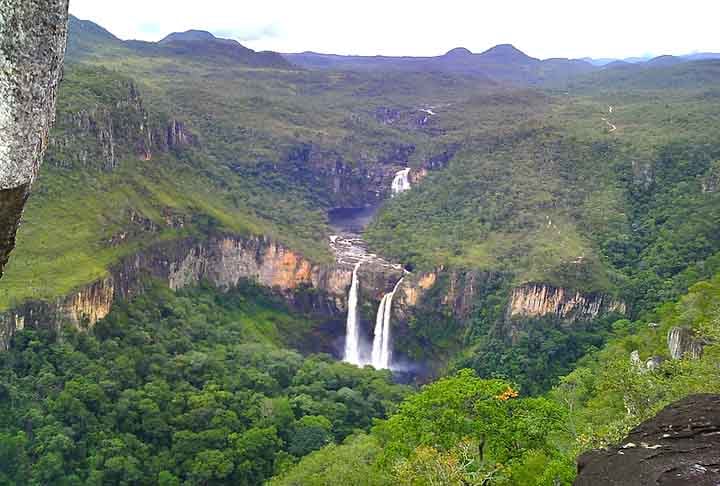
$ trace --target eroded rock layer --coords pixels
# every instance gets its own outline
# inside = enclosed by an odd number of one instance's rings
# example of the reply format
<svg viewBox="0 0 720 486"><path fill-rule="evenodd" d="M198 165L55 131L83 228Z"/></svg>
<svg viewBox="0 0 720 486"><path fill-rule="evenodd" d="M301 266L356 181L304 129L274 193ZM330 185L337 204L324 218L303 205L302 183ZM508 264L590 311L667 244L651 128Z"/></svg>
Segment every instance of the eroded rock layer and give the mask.
<svg viewBox="0 0 720 486"><path fill-rule="evenodd" d="M81 326L92 325L107 315L116 299L127 299L142 291L144 280L150 277L160 280L173 289L179 289L205 281L221 289L230 289L247 280L273 289L284 296L288 302L304 311L336 317L344 312L352 273L352 266L344 264L318 264L268 238L222 235L203 240L182 240L164 243L127 258L111 270L108 276L52 302L28 302L13 310L0 315L0 349L7 349L14 332L26 326L40 328L55 328L65 321ZM369 264L363 268L363 299L375 299L392 289L400 272L395 268Z"/></svg>
<svg viewBox="0 0 720 486"><path fill-rule="evenodd" d="M573 321L580 319L593 319L604 313L615 312L622 314L627 313L625 304L602 294L584 294L576 291L572 291L543 284L527 284L516 288L512 291L508 308L508 314L509 318L520 317L540 317L550 315L554 315L565 320Z"/></svg>

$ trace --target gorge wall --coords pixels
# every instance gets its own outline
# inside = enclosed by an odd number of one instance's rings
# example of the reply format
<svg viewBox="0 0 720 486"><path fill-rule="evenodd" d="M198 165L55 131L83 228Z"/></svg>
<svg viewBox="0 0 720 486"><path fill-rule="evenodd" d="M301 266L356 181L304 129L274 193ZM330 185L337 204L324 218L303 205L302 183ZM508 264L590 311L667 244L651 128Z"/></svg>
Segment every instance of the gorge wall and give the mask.
<svg viewBox="0 0 720 486"><path fill-rule="evenodd" d="M293 303L297 292L309 286L318 291L311 300L303 299L302 304L314 311L329 314L340 313L345 306L346 290L350 282L351 270L340 266L314 264L302 256L267 238L259 237L242 237L223 235L200 241L189 239L163 243L125 259L111 269L108 276L72 293L68 296L48 302L27 302L15 309L0 315L0 349L7 349L14 332L25 327L55 328L67 320L79 326L92 325L109 313L115 300L130 298L143 290L143 280L150 277L160 280L174 290L205 281L221 289L229 289L239 284L244 278L274 289Z"/></svg>
<svg viewBox="0 0 720 486"><path fill-rule="evenodd" d="M205 281L222 290L228 290L247 280L272 289L284 297L290 305L301 311L323 316L337 317L345 312L347 304L347 292L352 278L352 265L341 263L318 264L266 237L243 237L231 235L216 235L204 240L185 239L162 243L124 259L109 270L109 275L64 297L49 301L30 301L0 315L0 349L7 349L15 332L26 327L56 329L67 321L79 327L91 326L108 314L117 299L128 299L143 291L145 281L149 278L157 279L175 290ZM369 264L362 268L361 298L365 301L377 301L394 286L401 272L395 269Z"/></svg>
<svg viewBox="0 0 720 486"><path fill-rule="evenodd" d="M601 293L585 293L538 283L529 283L514 287L510 290L506 311L506 320L552 316L569 323L579 320L591 320L608 313L626 314L627 310L623 302ZM479 298L490 290L501 288L501 281L508 276L492 272L465 270L448 270L441 268L434 272L423 273L409 277L401 292L400 299L403 306L409 308L418 305L436 285L441 285L444 289L439 297L441 305L446 306L458 320L467 319L473 311Z"/></svg>
<svg viewBox="0 0 720 486"><path fill-rule="evenodd" d="M605 313L616 312L622 314L626 314L626 304L601 293L585 294L551 286L546 284L533 283L520 286L512 290L507 311L508 318L533 317L541 317L549 315L553 315L570 322L582 319L593 319Z"/></svg>

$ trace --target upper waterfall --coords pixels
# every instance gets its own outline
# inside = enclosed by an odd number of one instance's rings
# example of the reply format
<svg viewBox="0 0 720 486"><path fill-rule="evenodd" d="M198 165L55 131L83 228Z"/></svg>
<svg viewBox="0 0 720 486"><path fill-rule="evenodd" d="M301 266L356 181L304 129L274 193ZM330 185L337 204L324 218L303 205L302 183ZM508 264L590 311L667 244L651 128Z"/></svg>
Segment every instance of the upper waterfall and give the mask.
<svg viewBox="0 0 720 486"><path fill-rule="evenodd" d="M391 188L392 196L402 193L411 189L409 178L410 168L407 168L397 172L393 180Z"/></svg>
<svg viewBox="0 0 720 486"><path fill-rule="evenodd" d="M357 309L358 299L358 289L359 285L358 278L358 270L362 262L360 261L355 264L352 276L351 286L348 298L348 311L346 329L346 338L344 356L344 361L358 366L362 366L360 355L360 340Z"/></svg>
<svg viewBox="0 0 720 486"><path fill-rule="evenodd" d="M392 304L394 296L404 279L402 277L394 287L393 291L383 296L378 309L372 350L371 363L376 369L391 369L392 347L392 341L390 325L391 319Z"/></svg>

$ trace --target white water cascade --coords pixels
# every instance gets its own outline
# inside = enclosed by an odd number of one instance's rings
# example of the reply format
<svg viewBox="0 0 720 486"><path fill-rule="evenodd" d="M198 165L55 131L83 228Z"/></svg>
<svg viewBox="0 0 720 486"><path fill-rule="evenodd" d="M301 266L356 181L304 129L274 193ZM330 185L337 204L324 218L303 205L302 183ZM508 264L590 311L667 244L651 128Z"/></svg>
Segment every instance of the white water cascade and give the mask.
<svg viewBox="0 0 720 486"><path fill-rule="evenodd" d="M391 188L391 194L393 197L396 195L411 189L409 178L410 168L407 168L397 172L393 180Z"/></svg>
<svg viewBox="0 0 720 486"><path fill-rule="evenodd" d="M390 326L391 322L391 318L392 304L394 296L402 282L402 277L397 283L392 292L383 296L378 309L375 328L371 359L371 365L377 369L390 369L392 353L392 342Z"/></svg>
<svg viewBox="0 0 720 486"><path fill-rule="evenodd" d="M358 262L354 267L351 286L348 298L348 311L346 329L346 336L344 356L344 361L357 366L362 366L360 355L360 338L357 307L358 301L358 291L359 285L357 272L362 262Z"/></svg>

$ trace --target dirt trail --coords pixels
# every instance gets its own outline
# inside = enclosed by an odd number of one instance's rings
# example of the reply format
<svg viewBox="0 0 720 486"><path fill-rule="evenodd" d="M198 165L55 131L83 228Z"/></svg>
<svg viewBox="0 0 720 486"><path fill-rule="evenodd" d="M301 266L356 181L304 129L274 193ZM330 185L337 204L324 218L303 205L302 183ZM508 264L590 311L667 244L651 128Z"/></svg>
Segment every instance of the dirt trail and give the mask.
<svg viewBox="0 0 720 486"><path fill-rule="evenodd" d="M606 123L609 129L609 133L611 133L617 130L617 127L605 117L600 118ZM608 114L612 114L614 110L614 106L610 105L608 107Z"/></svg>

